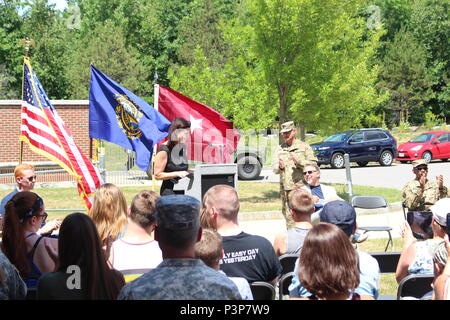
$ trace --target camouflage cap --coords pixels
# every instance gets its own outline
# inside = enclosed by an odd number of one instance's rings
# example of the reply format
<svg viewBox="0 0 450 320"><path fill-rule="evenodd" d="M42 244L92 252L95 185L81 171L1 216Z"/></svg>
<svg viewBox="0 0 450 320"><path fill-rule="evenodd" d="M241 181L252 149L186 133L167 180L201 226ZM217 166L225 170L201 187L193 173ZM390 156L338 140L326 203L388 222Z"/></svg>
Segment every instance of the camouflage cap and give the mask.
<svg viewBox="0 0 450 320"><path fill-rule="evenodd" d="M286 122L281 125L281 129L280 133L288 132L296 128L295 127L295 126L293 121L290 121Z"/></svg>
<svg viewBox="0 0 450 320"><path fill-rule="evenodd" d="M428 166L428 161L424 159L420 159L412 161L413 168L415 168L419 166L420 165L424 165Z"/></svg>
<svg viewBox="0 0 450 320"><path fill-rule="evenodd" d="M193 197L185 195L170 195L166 196L162 196L156 203L156 215L157 225L165 229L176 230L191 229L199 226L199 214L201 205L199 201Z"/></svg>

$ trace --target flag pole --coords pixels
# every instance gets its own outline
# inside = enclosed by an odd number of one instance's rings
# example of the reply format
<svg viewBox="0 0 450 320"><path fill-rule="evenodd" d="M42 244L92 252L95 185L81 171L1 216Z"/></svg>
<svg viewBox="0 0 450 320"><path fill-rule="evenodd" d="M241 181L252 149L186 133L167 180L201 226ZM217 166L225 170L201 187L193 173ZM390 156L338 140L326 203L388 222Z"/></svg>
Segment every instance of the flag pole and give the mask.
<svg viewBox="0 0 450 320"><path fill-rule="evenodd" d="M19 43L23 45L25 50L23 66L22 71L23 69L22 80L22 101L24 101L24 82L25 72L24 68L26 60L30 59L29 58L29 54L30 46L34 46L36 42L32 39L26 38L20 40ZM20 141L19 162L19 164L21 164L23 160L23 156L24 142Z"/></svg>
<svg viewBox="0 0 450 320"><path fill-rule="evenodd" d="M157 83L158 77L157 71L156 73L155 71L154 82L153 80L154 86L154 107L157 112L159 107L158 101L159 99L159 84ZM153 147L153 151L152 160L150 165L151 167L152 185L152 189L155 193L156 191L156 181L154 173L154 163L157 150L157 145L156 143Z"/></svg>

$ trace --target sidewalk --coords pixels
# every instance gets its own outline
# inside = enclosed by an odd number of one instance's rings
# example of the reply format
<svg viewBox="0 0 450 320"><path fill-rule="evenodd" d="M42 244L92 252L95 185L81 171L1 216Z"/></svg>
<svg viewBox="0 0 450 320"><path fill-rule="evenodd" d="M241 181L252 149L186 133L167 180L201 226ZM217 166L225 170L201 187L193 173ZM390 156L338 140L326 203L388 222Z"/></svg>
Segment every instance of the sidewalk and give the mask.
<svg viewBox="0 0 450 320"><path fill-rule="evenodd" d="M267 238L272 244L277 233L286 232L285 220L280 211L267 211L263 212L239 212L239 224L245 232L262 236ZM359 226L388 226L392 227L391 234L393 238L400 238L400 228L404 221L405 221L402 209L399 210L397 205L393 204L390 208L381 210L375 209L372 211L381 213L371 213L372 210L357 210L357 222ZM388 238L388 232L369 232L369 239L382 238Z"/></svg>

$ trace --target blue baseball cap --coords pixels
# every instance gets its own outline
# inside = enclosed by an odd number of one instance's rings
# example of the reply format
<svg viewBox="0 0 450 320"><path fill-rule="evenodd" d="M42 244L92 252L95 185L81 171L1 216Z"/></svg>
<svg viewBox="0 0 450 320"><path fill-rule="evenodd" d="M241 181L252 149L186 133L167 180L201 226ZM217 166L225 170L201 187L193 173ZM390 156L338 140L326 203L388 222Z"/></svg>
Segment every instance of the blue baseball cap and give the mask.
<svg viewBox="0 0 450 320"><path fill-rule="evenodd" d="M342 229L348 236L352 235L355 229L356 223L356 212L352 205L346 201L340 200L337 200L326 203L320 213L320 221L330 223L335 225Z"/></svg>

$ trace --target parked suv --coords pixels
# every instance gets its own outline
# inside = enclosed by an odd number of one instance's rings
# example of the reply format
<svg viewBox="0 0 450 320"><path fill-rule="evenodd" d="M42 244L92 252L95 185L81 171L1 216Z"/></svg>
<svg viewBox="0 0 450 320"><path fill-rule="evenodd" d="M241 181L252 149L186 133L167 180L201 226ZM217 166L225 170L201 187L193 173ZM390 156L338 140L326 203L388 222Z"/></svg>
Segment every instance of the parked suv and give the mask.
<svg viewBox="0 0 450 320"><path fill-rule="evenodd" d="M395 139L387 130L379 129L355 129L344 132L335 134L327 138L323 141L319 143L313 144L311 146L315 152L318 159L318 164L329 164L334 168L344 168L344 154L348 153L350 157L350 162L355 162L360 166L366 166L371 161L377 161L383 166L390 166L397 155L397 143Z"/></svg>

